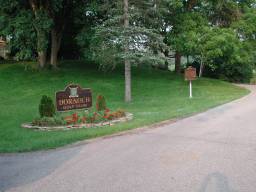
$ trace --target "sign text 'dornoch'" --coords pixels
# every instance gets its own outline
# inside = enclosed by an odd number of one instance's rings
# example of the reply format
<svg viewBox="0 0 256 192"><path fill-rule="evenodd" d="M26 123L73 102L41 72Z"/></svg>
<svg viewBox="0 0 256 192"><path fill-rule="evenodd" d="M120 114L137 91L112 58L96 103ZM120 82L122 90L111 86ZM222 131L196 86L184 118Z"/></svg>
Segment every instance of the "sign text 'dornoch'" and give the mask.
<svg viewBox="0 0 256 192"><path fill-rule="evenodd" d="M64 111L76 109L84 109L92 107L92 95L91 90L87 88L85 89L82 88L78 85L72 84L68 86L67 86L64 91L62 91L56 92L56 105L57 111Z"/></svg>

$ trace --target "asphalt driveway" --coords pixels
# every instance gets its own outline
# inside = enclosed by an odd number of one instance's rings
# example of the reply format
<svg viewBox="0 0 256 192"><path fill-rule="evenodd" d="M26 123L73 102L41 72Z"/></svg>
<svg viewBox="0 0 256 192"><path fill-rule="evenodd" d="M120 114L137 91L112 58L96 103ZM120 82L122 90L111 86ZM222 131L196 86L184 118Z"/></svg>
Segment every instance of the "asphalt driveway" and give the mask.
<svg viewBox="0 0 256 192"><path fill-rule="evenodd" d="M158 128L95 141L89 144L42 152L7 155L0 155L0 191L21 192L135 192L256 192L256 86L247 86L252 90L251 94L241 99L210 110L206 112L181 120L175 123Z"/></svg>

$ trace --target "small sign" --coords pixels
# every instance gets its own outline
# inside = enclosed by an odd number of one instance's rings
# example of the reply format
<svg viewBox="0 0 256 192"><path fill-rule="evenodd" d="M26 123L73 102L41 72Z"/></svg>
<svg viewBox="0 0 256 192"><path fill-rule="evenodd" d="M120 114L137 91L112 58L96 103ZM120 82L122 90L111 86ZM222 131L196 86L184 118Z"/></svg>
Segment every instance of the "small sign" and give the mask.
<svg viewBox="0 0 256 192"><path fill-rule="evenodd" d="M76 109L84 109L92 107L92 94L90 89L86 88L87 89L83 89L78 85L72 84L68 86L67 86L64 91L62 91L56 92L56 105L57 111L64 111Z"/></svg>
<svg viewBox="0 0 256 192"><path fill-rule="evenodd" d="M197 79L196 78L196 68L194 68L190 66L190 68L189 66L186 70L185 68L185 80L190 81Z"/></svg>

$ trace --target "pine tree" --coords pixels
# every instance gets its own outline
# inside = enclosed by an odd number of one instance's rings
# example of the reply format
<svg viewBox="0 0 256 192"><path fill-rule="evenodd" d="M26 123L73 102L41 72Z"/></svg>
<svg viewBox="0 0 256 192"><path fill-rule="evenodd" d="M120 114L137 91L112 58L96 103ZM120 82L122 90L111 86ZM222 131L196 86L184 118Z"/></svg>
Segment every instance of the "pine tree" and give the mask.
<svg viewBox="0 0 256 192"><path fill-rule="evenodd" d="M158 53L165 46L163 39L158 29L155 29L146 23L146 20L143 14L147 8L151 8L154 4L147 1L139 1L131 0L130 2L127 0L123 0L112 3L112 9L108 13L108 18L100 25L95 28L95 34L92 40L93 42L91 47L94 53L94 59L101 64L102 68L113 68L119 63L124 63L125 67L125 102L131 102L131 65L145 63L164 62L165 58Z"/></svg>

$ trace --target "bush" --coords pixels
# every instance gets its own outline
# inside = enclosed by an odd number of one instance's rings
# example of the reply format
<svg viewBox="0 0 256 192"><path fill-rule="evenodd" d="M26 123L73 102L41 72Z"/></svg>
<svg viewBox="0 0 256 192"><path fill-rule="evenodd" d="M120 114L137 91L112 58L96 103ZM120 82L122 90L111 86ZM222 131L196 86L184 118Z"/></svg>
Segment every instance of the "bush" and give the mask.
<svg viewBox="0 0 256 192"><path fill-rule="evenodd" d="M203 77L207 77L219 79L231 82L235 82L248 83L252 77L253 75L253 68L252 64L248 61L242 62L237 62L231 63L230 60L224 61L220 59L214 59L213 62L215 66L212 69L209 65L205 65L203 72ZM196 59L191 65L197 69L197 73L199 73L200 69L200 62Z"/></svg>
<svg viewBox="0 0 256 192"><path fill-rule="evenodd" d="M45 95L43 96L42 96L39 106L39 112L41 117L53 117L55 113L55 107L52 99L49 97Z"/></svg>
<svg viewBox="0 0 256 192"><path fill-rule="evenodd" d="M37 126L57 126L66 125L66 122L61 118L56 116L54 117L47 117L37 118L32 121L32 125Z"/></svg>
<svg viewBox="0 0 256 192"><path fill-rule="evenodd" d="M98 111L102 111L106 109L106 101L104 96L100 95L97 96L96 105L96 110Z"/></svg>
<svg viewBox="0 0 256 192"><path fill-rule="evenodd" d="M238 82L245 83L249 83L253 75L252 71L252 67L250 64L244 63L235 63L233 64L224 64L220 67L219 72L219 78L225 80L232 82Z"/></svg>

